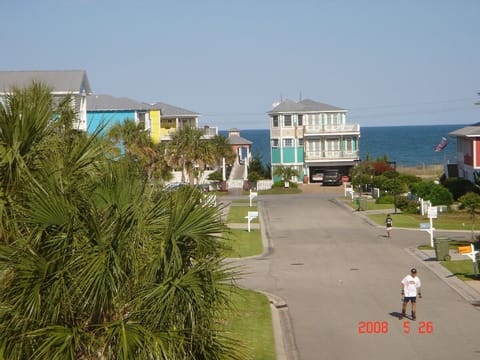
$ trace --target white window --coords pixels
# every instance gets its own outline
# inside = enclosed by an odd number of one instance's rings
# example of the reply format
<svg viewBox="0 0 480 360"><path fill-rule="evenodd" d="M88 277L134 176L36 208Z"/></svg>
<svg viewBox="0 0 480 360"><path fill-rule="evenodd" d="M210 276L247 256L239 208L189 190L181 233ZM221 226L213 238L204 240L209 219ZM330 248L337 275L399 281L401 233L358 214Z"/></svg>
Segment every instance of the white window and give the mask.
<svg viewBox="0 0 480 360"><path fill-rule="evenodd" d="M285 138L287 139L283 139L283 146L286 147L293 147L293 139L289 138Z"/></svg>
<svg viewBox="0 0 480 360"><path fill-rule="evenodd" d="M278 116L276 115L272 117L273 127L278 127Z"/></svg>
<svg viewBox="0 0 480 360"><path fill-rule="evenodd" d="M318 139L312 139L307 142L307 151L315 154L319 154L322 150L322 144L320 140Z"/></svg>
<svg viewBox="0 0 480 360"><path fill-rule="evenodd" d="M298 141L298 145L299 147L303 147L304 143L304 139L303 138L299 138Z"/></svg>
<svg viewBox="0 0 480 360"><path fill-rule="evenodd" d="M271 143L272 147L279 147L279 139L275 138L273 138L272 140L271 138Z"/></svg>
<svg viewBox="0 0 480 360"><path fill-rule="evenodd" d="M351 137L347 137L344 139L345 143L345 150L348 152L352 152L353 150L353 139Z"/></svg>
<svg viewBox="0 0 480 360"><path fill-rule="evenodd" d="M284 115L284 126L287 127L291 127L292 125L292 116L290 115Z"/></svg>
<svg viewBox="0 0 480 360"><path fill-rule="evenodd" d="M302 114L298 114L298 122L297 120L298 126L303 126L303 116Z"/></svg>

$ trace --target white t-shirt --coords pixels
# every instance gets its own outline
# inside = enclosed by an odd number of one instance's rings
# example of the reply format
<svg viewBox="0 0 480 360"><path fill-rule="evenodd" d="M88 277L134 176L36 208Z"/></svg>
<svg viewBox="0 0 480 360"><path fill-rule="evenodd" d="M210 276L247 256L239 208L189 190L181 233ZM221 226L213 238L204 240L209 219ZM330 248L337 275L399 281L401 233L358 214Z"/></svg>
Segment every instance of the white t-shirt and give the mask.
<svg viewBox="0 0 480 360"><path fill-rule="evenodd" d="M404 296L407 297L416 297L417 295L417 289L421 287L421 282L418 276L413 277L409 274L400 282L403 284L404 292Z"/></svg>

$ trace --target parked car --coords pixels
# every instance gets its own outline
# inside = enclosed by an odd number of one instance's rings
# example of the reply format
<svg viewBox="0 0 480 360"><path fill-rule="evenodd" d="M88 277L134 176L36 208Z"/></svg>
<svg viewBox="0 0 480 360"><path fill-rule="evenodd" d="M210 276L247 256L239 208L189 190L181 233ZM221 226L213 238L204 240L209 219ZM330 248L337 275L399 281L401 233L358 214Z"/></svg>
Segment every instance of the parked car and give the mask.
<svg viewBox="0 0 480 360"><path fill-rule="evenodd" d="M325 171L323 180L323 184L326 185L341 185L342 183L342 177L338 170L334 169L330 169Z"/></svg>
<svg viewBox="0 0 480 360"><path fill-rule="evenodd" d="M323 182L324 178L324 173L319 171L313 173L312 178L312 182Z"/></svg>

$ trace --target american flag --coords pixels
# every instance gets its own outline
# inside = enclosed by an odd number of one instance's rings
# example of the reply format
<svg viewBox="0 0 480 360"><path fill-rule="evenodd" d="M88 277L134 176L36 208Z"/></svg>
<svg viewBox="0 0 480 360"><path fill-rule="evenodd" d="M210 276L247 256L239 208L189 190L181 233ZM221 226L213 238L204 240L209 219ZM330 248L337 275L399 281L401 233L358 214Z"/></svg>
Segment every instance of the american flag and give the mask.
<svg viewBox="0 0 480 360"><path fill-rule="evenodd" d="M435 152L439 152L445 148L448 144L448 142L447 138L443 137L442 138L438 145L434 148Z"/></svg>

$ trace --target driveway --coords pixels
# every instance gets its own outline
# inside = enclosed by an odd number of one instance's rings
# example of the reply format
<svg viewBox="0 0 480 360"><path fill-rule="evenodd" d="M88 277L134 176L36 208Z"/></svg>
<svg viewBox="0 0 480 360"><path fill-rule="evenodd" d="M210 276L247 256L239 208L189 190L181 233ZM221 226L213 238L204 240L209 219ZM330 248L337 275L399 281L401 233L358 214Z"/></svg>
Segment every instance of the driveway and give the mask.
<svg viewBox="0 0 480 360"><path fill-rule="evenodd" d="M271 243L271 251L265 256L237 261L246 272L239 285L269 293L285 302L282 311L288 310L288 316L277 320L282 328L289 331L278 358L310 360L386 359L392 360L441 359L455 357L464 360L480 358L480 312L430 270L426 263L413 255L407 248L428 242L427 234L420 231L394 229L392 239L386 238L384 229L373 225L358 214L333 200L344 189L340 187L328 188L313 184L304 186L304 194L275 196L260 196L258 200L263 230ZM417 306L417 321L399 321L396 316L400 308L400 280L415 266L423 283L423 296Z"/></svg>

